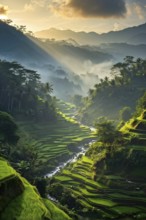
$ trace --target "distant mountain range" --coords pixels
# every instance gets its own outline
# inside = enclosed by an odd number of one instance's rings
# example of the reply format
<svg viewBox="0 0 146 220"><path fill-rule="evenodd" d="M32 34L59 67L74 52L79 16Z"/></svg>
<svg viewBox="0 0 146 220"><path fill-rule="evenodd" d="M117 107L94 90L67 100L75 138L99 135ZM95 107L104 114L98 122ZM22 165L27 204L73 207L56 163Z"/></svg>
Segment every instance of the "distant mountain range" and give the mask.
<svg viewBox="0 0 146 220"><path fill-rule="evenodd" d="M61 98L63 98L76 93L85 95L87 91L99 82L99 78L103 78L104 76L109 74L111 66L116 62L121 61L126 55L137 57L146 58L146 24L116 32L108 32L110 33L100 35L94 32L87 33L85 32L75 32L70 30L62 31L56 29L52 29L37 33L36 35L42 36L47 39L40 39L24 34L14 27L0 21L0 59L6 59L12 61L16 61L27 67L38 71L44 81L48 81L53 84L54 94Z"/></svg>
<svg viewBox="0 0 146 220"><path fill-rule="evenodd" d="M56 62L49 53L45 52L38 44L36 39L35 43L32 39L25 35L14 27L7 24L1 21L0 22L0 57L3 58L11 60L16 60L20 62L27 63L27 65L31 63L36 64L40 63L41 62L46 63L51 62L49 63L54 63Z"/></svg>
<svg viewBox="0 0 146 220"><path fill-rule="evenodd" d="M53 50L60 54L60 57L62 54L62 60L66 61L70 63L71 59L76 61L79 66L83 66L84 62L88 60L95 64L105 62L110 60L113 62L117 62L122 60L126 56L133 56L136 58L140 57L142 58L146 58L146 23L138 26L132 27L119 31L112 31L108 33L100 34L93 32L75 32L71 30L58 30L53 28L35 33L36 36L43 40L46 49L49 51Z"/></svg>
<svg viewBox="0 0 146 220"><path fill-rule="evenodd" d="M67 40L72 39L76 41L78 43L84 45L84 44L91 45L95 45L103 43L121 43L140 44L146 44L146 23L141 25L124 29L125 30L116 31L112 31L107 33L99 34L95 33L97 32L88 32L90 33L84 32L75 32L71 30L60 30L53 28L47 30L43 30L35 33L35 36L39 38L46 38L60 40Z"/></svg>
<svg viewBox="0 0 146 220"><path fill-rule="evenodd" d="M54 92L54 94L59 96L61 98L66 96L64 95L68 95L73 94L77 91L81 92L81 87L76 83L70 79L72 74L67 68L63 66L59 59L56 59L53 54L51 54L48 49L46 52L45 47L38 39L26 35L14 27L7 24L1 21L0 22L0 59L3 59L20 63L26 67L32 69L37 70L38 72L41 76L43 81L48 81L53 84ZM67 94L64 90L65 87L70 88L70 90ZM64 74L64 76L61 75L62 71ZM63 81L63 78L65 78L65 81Z"/></svg>

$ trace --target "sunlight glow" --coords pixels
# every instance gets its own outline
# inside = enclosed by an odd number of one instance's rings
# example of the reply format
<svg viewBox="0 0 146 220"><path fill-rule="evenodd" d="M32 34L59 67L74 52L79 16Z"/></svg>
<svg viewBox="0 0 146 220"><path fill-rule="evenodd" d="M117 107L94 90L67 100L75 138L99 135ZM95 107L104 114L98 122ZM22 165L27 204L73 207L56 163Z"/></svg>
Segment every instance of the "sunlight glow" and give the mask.
<svg viewBox="0 0 146 220"><path fill-rule="evenodd" d="M1 14L0 16L0 20L4 20L8 19L7 15L5 15Z"/></svg>

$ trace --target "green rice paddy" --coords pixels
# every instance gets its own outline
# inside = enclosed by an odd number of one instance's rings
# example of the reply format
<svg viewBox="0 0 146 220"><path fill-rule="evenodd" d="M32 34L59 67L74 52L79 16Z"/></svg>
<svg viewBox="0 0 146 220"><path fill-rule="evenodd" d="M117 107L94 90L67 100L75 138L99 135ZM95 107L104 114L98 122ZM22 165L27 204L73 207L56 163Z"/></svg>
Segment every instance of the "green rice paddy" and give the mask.
<svg viewBox="0 0 146 220"><path fill-rule="evenodd" d="M87 156L83 156L75 162L69 165L59 173L54 176L52 185L57 183L61 184L64 188L69 190L77 199L82 208L77 212L84 220L84 217L91 220L108 220L112 219L117 220L121 219L124 220L132 220L136 219L145 220L146 218L146 182L143 180L146 179L146 175L144 167L136 166L139 168L129 171L129 179L127 175L124 176L124 170L127 166L123 164L115 165L123 168L123 172L115 173L106 173L102 175L95 172L94 165L94 161ZM146 144L130 144L122 148L126 153L128 158L134 160L135 164L140 164L141 160L141 155L145 155L146 148ZM132 126L131 121L127 123L123 129L123 132L129 133L129 138L132 133L130 129L135 129L138 139L146 138L146 132L141 132ZM94 158L98 159L98 153ZM135 177L135 179L130 179L131 177ZM139 120L143 120L141 117Z"/></svg>
<svg viewBox="0 0 146 220"><path fill-rule="evenodd" d="M46 167L45 168L44 173L48 172L56 167L61 162L63 162L68 159L76 152L78 152L78 148L77 147L81 145L81 143L86 142L90 139L95 138L95 136L90 130L87 126L81 126L75 119L68 117L72 114L74 106L67 104L63 103L59 104L68 112L68 116L58 110L58 117L56 121L52 123L52 122L43 123L25 122L20 122L19 120L19 127L21 127L22 134L24 134L29 137L31 141L31 145L35 148L38 158L36 165L40 168L41 164Z"/></svg>

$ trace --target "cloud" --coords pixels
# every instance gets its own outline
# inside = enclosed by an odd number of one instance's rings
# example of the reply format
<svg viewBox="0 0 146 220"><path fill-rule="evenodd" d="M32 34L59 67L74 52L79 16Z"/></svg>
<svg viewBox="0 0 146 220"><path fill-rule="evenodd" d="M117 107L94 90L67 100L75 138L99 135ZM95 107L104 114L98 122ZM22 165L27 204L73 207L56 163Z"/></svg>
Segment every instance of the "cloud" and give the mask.
<svg viewBox="0 0 146 220"><path fill-rule="evenodd" d="M6 15L8 11L8 6L5 6L0 4L0 15Z"/></svg>
<svg viewBox="0 0 146 220"><path fill-rule="evenodd" d="M144 19L144 14L143 7L142 7L138 4L135 3L134 7L135 9L135 11L141 21L142 20Z"/></svg>
<svg viewBox="0 0 146 220"><path fill-rule="evenodd" d="M29 4L25 4L24 7L24 11L34 11L34 8L32 4L31 3Z"/></svg>
<svg viewBox="0 0 146 220"><path fill-rule="evenodd" d="M45 6L47 2L47 0L31 0L31 4L35 6L41 7L45 7Z"/></svg>
<svg viewBox="0 0 146 220"><path fill-rule="evenodd" d="M25 4L24 7L24 11L35 11L37 9L44 8L47 4L48 3L47 0L31 0L30 2Z"/></svg>
<svg viewBox="0 0 146 220"><path fill-rule="evenodd" d="M144 0L127 0L128 2L128 8L131 13L130 13L132 16L133 12L136 13L136 14L140 20L144 20L146 17L146 1Z"/></svg>
<svg viewBox="0 0 146 220"><path fill-rule="evenodd" d="M53 2L51 6L51 8L53 11L58 13L64 16L71 17L101 17L105 18L114 17L124 17L126 13L126 7L125 0L53 0Z"/></svg>

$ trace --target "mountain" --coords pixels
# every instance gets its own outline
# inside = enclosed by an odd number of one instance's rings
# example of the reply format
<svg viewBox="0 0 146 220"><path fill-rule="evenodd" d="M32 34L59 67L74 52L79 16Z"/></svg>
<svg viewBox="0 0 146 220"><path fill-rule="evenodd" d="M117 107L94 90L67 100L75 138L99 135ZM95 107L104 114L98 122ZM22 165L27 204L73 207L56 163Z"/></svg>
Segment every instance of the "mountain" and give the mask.
<svg viewBox="0 0 146 220"><path fill-rule="evenodd" d="M49 28L51 29L36 32L35 35L36 37L41 38L46 38L60 40L58 41L64 40L68 40L72 39L76 41L77 43L82 44L97 44L98 39L97 39L99 35L97 33L93 32L88 33L84 32L75 32L71 30L61 30L54 28Z"/></svg>
<svg viewBox="0 0 146 220"><path fill-rule="evenodd" d="M132 27L131 27L118 31L112 31L107 33L99 34L95 33L97 32L88 32L90 33L84 32L76 32L69 30L60 30L53 28L46 30L40 31L35 33L35 36L39 38L47 38L51 39L53 38L57 40L63 40L74 39L78 43L84 45L82 44L87 44L96 45L102 43L133 43L129 41L131 38L136 37L137 39L138 40L134 42L137 44L141 44L141 36L142 34L142 36L146 34L146 23L138 26ZM145 41L142 43L146 43Z"/></svg>
<svg viewBox="0 0 146 220"><path fill-rule="evenodd" d="M31 36L26 35L16 28L1 21L0 22L0 59L3 60L15 61L30 69L30 68L36 70L40 75L43 81L50 81L53 86L54 91L54 95L58 95L62 99L64 95L64 91L62 94L62 92L66 86L69 87L71 92L68 92L68 95L75 93L76 89L76 84L78 84L78 82L73 82L70 78L71 74L72 75L71 71L60 62L61 60L57 58L57 60L54 56L50 51L45 49L45 45L42 45L42 42L41 42L37 39ZM64 71L66 74L66 79L65 83L61 83L63 82L62 77L63 76L59 74L59 71ZM60 89L58 89L58 84L59 86Z"/></svg>
<svg viewBox="0 0 146 220"><path fill-rule="evenodd" d="M11 60L15 60L19 62L30 64L33 63L33 64L37 64L41 62L46 63L56 63L56 62L49 53L45 52L39 45L38 47L37 41L35 42L30 38L22 33L22 32L18 30L14 27L7 24L1 21L0 22L0 58L8 59Z"/></svg>
<svg viewBox="0 0 146 220"><path fill-rule="evenodd" d="M98 46L97 49L98 51L99 49L103 52L109 54L113 54L111 55L115 58L113 59L119 61L123 60L124 57L128 56L132 56L136 58L140 57L144 59L146 58L146 44L138 44L140 45L134 44L134 37L133 39L133 46L132 44L124 43L113 43L105 44L101 44L99 48Z"/></svg>
<svg viewBox="0 0 146 220"><path fill-rule="evenodd" d="M137 44L135 45L140 44L146 44L146 33L141 33L136 35L135 35L131 38L129 39L128 43L133 44Z"/></svg>
<svg viewBox="0 0 146 220"><path fill-rule="evenodd" d="M70 95L77 93L83 93L84 90L88 91L90 85L93 86L93 83L88 82L89 86L83 84L85 84L83 77L78 76L81 74L85 74L89 71L91 74L94 73L90 71L93 62L95 64L108 61L112 59L112 56L106 53L98 51L91 50L91 48L86 48L82 47L72 40L60 42L49 41L43 42L32 36L29 36L23 33L19 29L0 21L0 59L5 59L11 61L16 61L21 64L28 68L36 70L39 72L43 81L49 81L53 84L54 94L61 98L66 98ZM89 81L95 81L92 79L98 76L89 77ZM70 88L68 92L66 92L67 88Z"/></svg>
<svg viewBox="0 0 146 220"><path fill-rule="evenodd" d="M23 33L16 28L0 21L0 59L7 59L11 61L16 61L27 67L38 71L44 81L48 81L53 84L54 94L55 95L62 99L66 98L66 99L75 94L79 94L86 95L88 90L93 87L93 85L99 82L99 78L102 78L109 73L109 71L113 63L120 61L127 55L144 58L146 57L146 45L137 45L140 40L144 43L146 31L146 23L140 26L129 28L124 30L100 35L94 32L87 33L85 32L76 32L69 30L64 31L52 28L52 29L44 31L42 37L48 37L52 39L39 39L35 37L29 36ZM51 38L55 38L62 41L57 41ZM69 89L69 93L65 91ZM131 44L132 41L134 45Z"/></svg>
<svg viewBox="0 0 146 220"><path fill-rule="evenodd" d="M110 43L129 43L127 42L131 43L130 40L132 38L135 36L139 35L140 34L146 34L146 23L138 26L132 27L131 27L118 31L112 31L108 33L102 34L100 35L103 40L103 42ZM140 40L138 43L139 44L141 44Z"/></svg>
<svg viewBox="0 0 146 220"><path fill-rule="evenodd" d="M82 46L78 45L80 44L75 44L75 42L69 41L69 42L64 40L62 41L57 41L49 40L49 39L42 42L41 45L47 51L51 53L57 59L61 62L66 66L70 66L70 70L71 68L75 72L77 68L75 67L81 67L83 68L85 62L90 61L94 64L98 64L100 63L109 61L113 59L113 56L107 53L108 52L103 52L99 49L101 48L96 48L96 49L89 46L88 47ZM73 65L73 63L76 63L76 65ZM82 72L81 69L80 72Z"/></svg>

